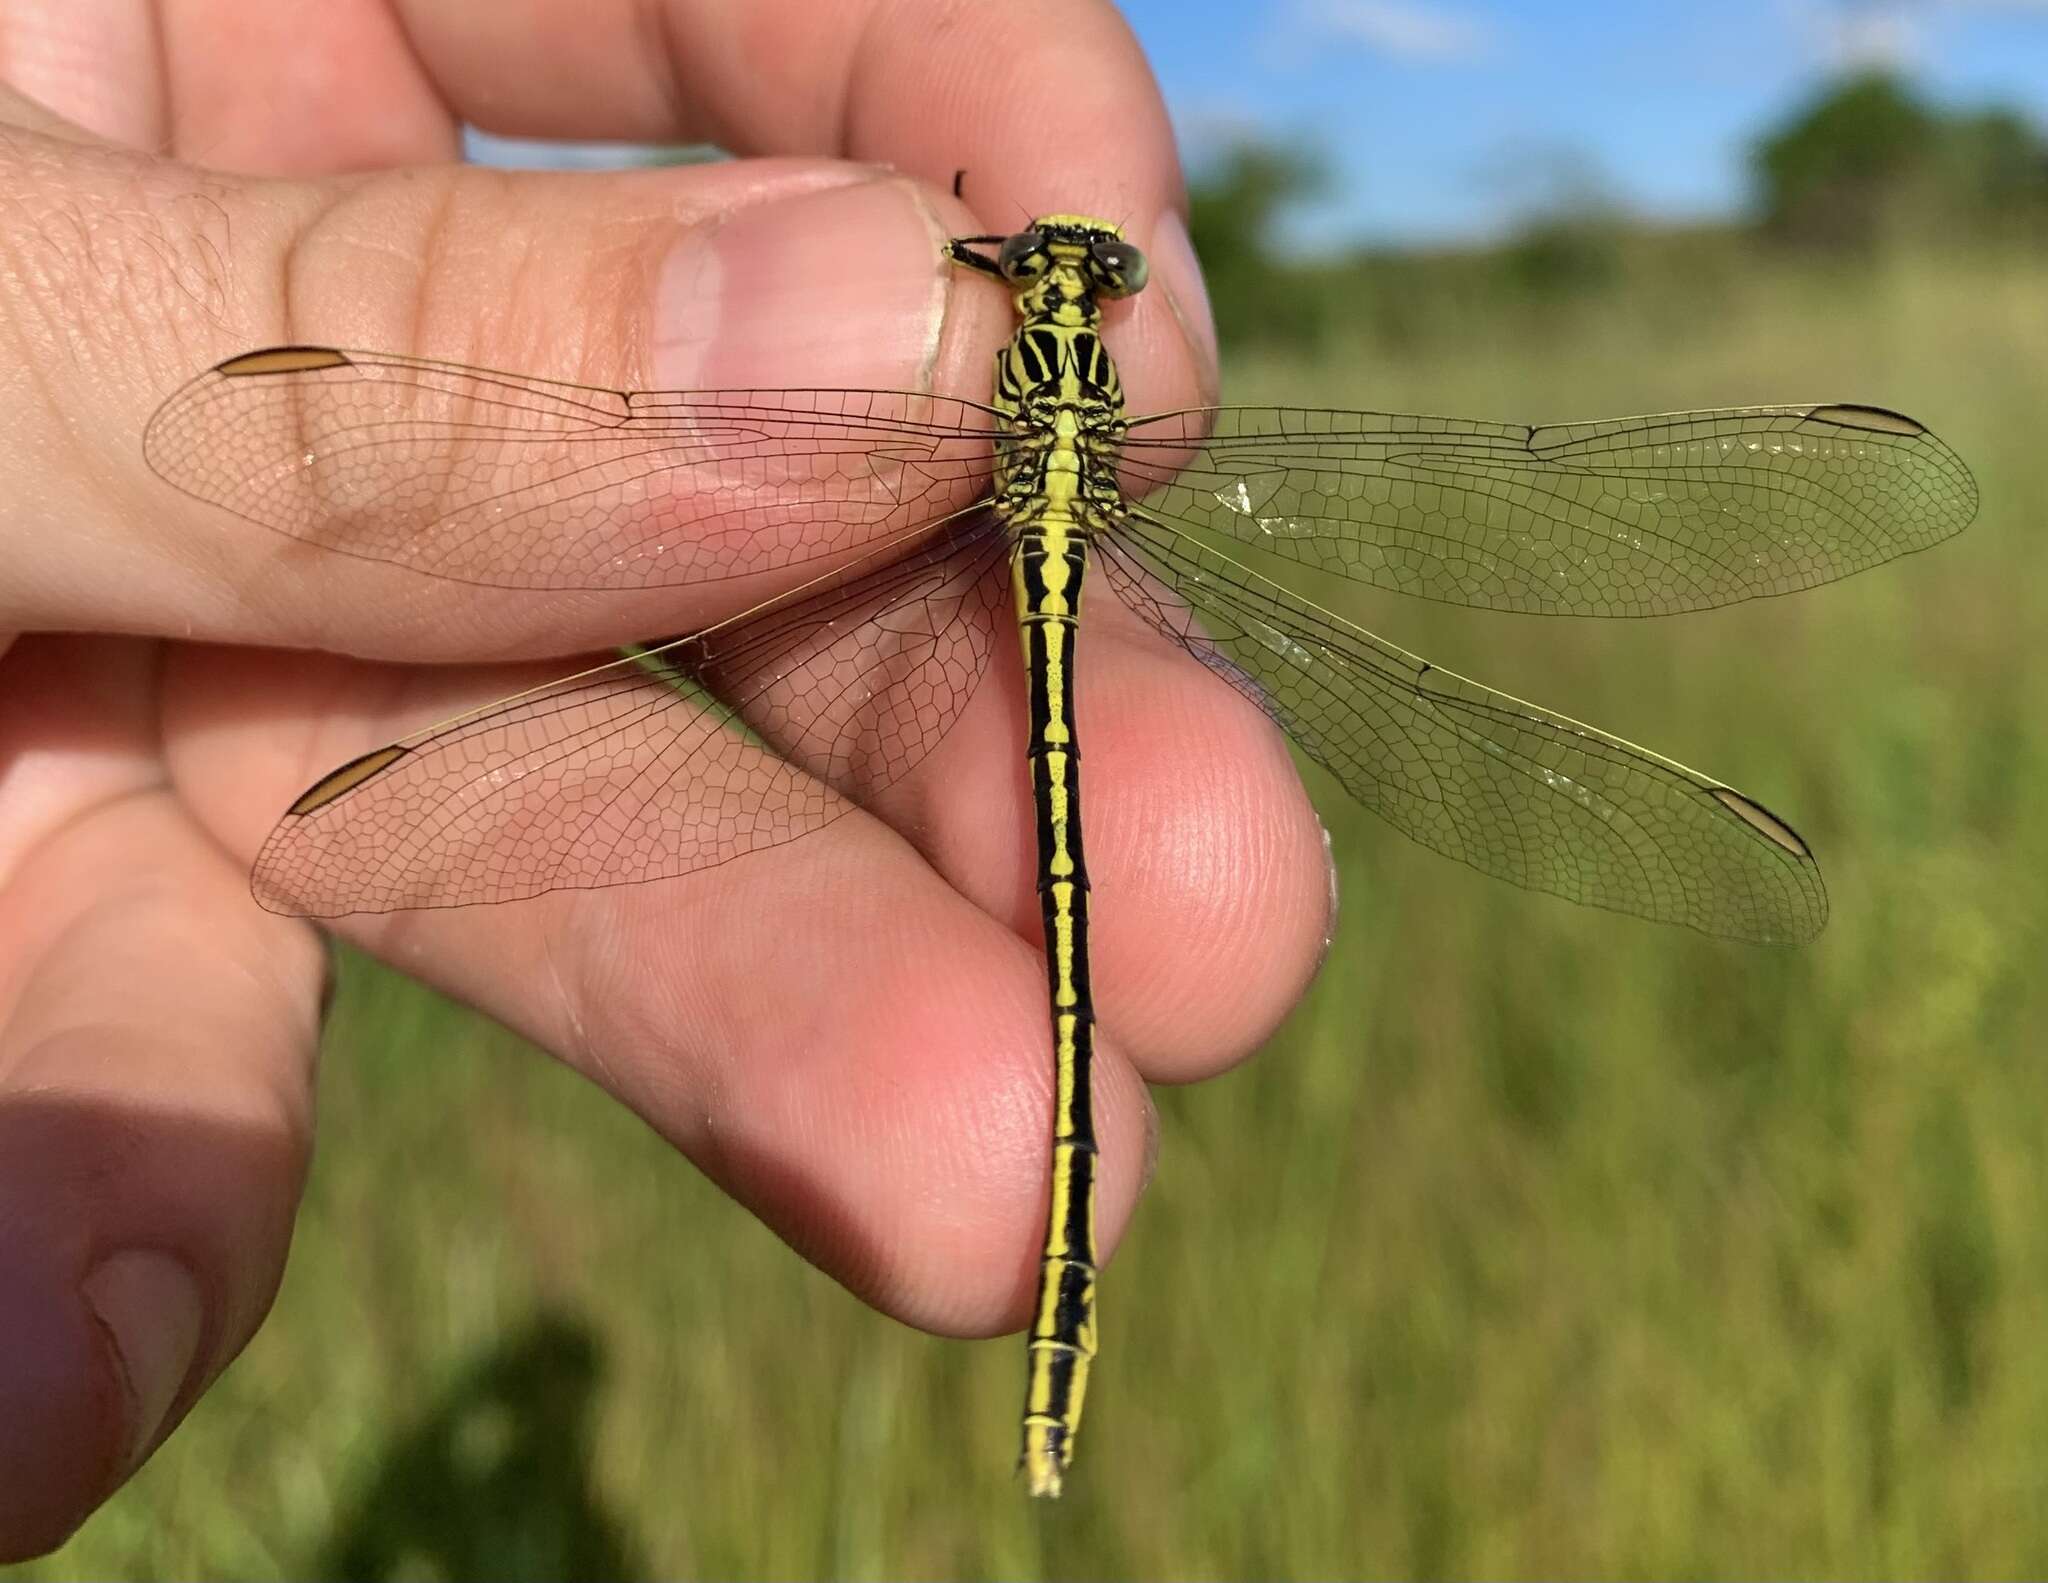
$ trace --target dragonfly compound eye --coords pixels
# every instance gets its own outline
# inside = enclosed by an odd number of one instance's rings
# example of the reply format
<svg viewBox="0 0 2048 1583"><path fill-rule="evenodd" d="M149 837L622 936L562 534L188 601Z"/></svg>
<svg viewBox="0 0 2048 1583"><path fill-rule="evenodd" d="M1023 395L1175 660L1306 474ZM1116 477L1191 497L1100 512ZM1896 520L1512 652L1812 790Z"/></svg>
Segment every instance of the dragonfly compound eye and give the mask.
<svg viewBox="0 0 2048 1583"><path fill-rule="evenodd" d="M1044 274L1051 263L1043 233L1033 229L1010 235L1002 244L997 257L998 268L1005 279L1013 283L1019 283L1035 279Z"/></svg>
<svg viewBox="0 0 2048 1583"><path fill-rule="evenodd" d="M1128 297L1142 290L1148 279L1148 265L1142 253L1132 243L1119 239L1104 239L1090 244L1088 270L1092 282L1102 294L1114 298Z"/></svg>

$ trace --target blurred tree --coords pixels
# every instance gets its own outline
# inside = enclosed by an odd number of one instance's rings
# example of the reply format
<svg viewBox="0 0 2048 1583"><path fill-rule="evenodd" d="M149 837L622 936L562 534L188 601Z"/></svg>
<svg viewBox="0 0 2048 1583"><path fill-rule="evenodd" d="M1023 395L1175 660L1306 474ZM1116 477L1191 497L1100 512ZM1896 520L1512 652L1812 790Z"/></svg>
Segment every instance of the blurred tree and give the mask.
<svg viewBox="0 0 2048 1583"><path fill-rule="evenodd" d="M1933 161L1938 134L1935 117L1890 74L1869 73L1842 82L1758 143L1752 160L1767 228L1782 234L1822 242L1868 242L1883 229L1896 196Z"/></svg>
<svg viewBox="0 0 2048 1583"><path fill-rule="evenodd" d="M1483 175L1512 224L1499 250L1503 287L1541 298L1604 288L1619 274L1623 240L1635 226L1598 154L1576 143L1517 139L1493 158Z"/></svg>
<svg viewBox="0 0 2048 1583"><path fill-rule="evenodd" d="M1202 261L1219 333L1226 346L1278 341L1298 346L1310 346L1325 327L1326 305L1321 293L1297 290L1275 291L1276 278L1290 273L1290 265L1277 253L1274 238L1288 209L1326 189L1329 177L1321 158L1303 148L1239 142L1199 169L1191 186L1191 234Z"/></svg>
<svg viewBox="0 0 2048 1583"><path fill-rule="evenodd" d="M1949 123L1938 151L1941 163L1937 173L1946 191L1960 195L1977 213L1994 218L2029 210L2038 216L2048 205L2048 141L2020 113L2000 106L1960 116Z"/></svg>
<svg viewBox="0 0 2048 1583"><path fill-rule="evenodd" d="M2048 143L2022 116L2001 108L1951 114L1929 105L1889 72L1868 72L1841 81L1757 142L1751 160L1763 225L1779 236L1803 242L1863 246L1909 233L1979 233L2037 224L2048 214Z"/></svg>

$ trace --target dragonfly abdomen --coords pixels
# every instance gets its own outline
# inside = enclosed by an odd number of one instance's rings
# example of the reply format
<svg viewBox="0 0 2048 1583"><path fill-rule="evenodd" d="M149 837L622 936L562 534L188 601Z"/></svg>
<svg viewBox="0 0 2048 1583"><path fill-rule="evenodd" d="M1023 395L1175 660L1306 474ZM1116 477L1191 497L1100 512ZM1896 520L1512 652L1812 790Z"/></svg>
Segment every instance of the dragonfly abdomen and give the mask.
<svg viewBox="0 0 2048 1583"><path fill-rule="evenodd" d="M1055 1092L1050 1210L1030 1342L1022 1459L1033 1494L1057 1494L1079 1423L1090 1363L1097 1349L1095 1316L1096 1256L1093 1206L1097 1149L1090 1101L1094 1021L1088 971L1088 887L1079 816L1078 745L1073 727L1073 660L1077 607L1087 550L1086 537L1058 519L1021 529L1011 555L1028 686L1030 733L1028 752L1038 836L1038 875L1052 1016Z"/></svg>
<svg viewBox="0 0 2048 1583"><path fill-rule="evenodd" d="M1094 1195L1097 1150L1091 1106L1094 1017L1088 977L1088 884L1079 811L1079 750L1074 721L1074 667L1079 611L1090 537L1086 479L1091 458L1081 446L1083 411L1065 400L1035 430L1028 464L1011 482L1005 514L1013 535L1012 577L1028 691L1029 762L1037 831L1037 869L1051 1006L1055 1083L1051 1192L1039 1292L1030 1335L1022 1459L1031 1493L1055 1496L1072 1455L1092 1359L1096 1353Z"/></svg>

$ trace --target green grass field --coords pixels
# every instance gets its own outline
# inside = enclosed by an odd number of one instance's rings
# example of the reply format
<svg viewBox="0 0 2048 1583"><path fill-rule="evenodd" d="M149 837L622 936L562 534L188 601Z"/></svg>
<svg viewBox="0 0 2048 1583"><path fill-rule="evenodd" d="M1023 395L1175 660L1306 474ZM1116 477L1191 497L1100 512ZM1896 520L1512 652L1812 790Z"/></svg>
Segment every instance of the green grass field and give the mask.
<svg viewBox="0 0 2048 1583"><path fill-rule="evenodd" d="M1304 362L1234 366L1230 396L1552 419L1758 400L1867 400L1922 416L1972 463L1985 505L1962 539L1830 590L1662 623L1542 622L1339 592L1341 607L1404 647L1724 775L1798 823L1828 870L1835 921L1802 952L1733 947L1520 893L1419 851L1313 780L1343 861L1343 925L1320 983L1270 1050L1229 1079L1166 1095L1160 1170L1106 1283L1104 1354L1068 1499L1034 1506L1011 1477L1022 1347L932 1340L873 1314L805 1265L600 1094L489 1026L353 959L325 1056L321 1149L284 1290L271 1322L166 1450L62 1553L12 1576L625 1576L2048 1575L2048 1070L2038 1029L2048 1025L2048 263L1981 256L1848 267L1762 258L1684 278L1632 268L1593 295L1462 302L1423 335L1362 331Z"/></svg>

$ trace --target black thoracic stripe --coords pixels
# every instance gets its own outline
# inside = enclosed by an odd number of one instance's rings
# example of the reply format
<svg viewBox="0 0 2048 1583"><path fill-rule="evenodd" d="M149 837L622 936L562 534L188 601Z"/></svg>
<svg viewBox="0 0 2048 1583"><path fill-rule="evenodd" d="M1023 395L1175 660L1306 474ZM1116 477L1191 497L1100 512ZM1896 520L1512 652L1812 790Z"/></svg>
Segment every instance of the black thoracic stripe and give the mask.
<svg viewBox="0 0 2048 1583"><path fill-rule="evenodd" d="M1099 338L1090 333L1080 333L1072 337L1071 344L1077 373L1085 385L1092 390L1099 390L1104 383L1103 366L1104 353Z"/></svg>
<svg viewBox="0 0 2048 1583"><path fill-rule="evenodd" d="M1058 379L1062 347L1060 337L1050 331L1038 330L1028 332L1023 340L1035 364L1034 372L1038 381L1048 383Z"/></svg>

